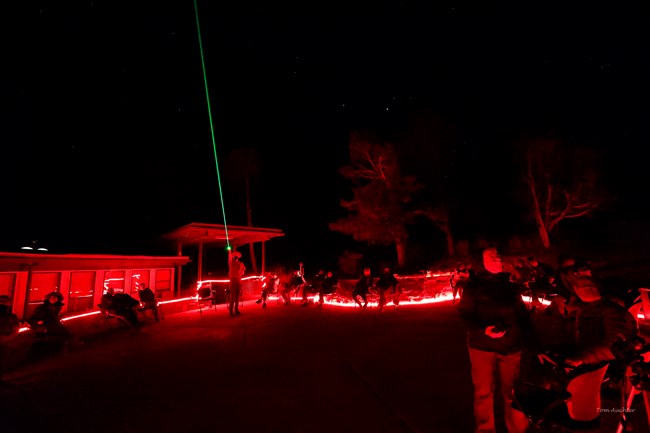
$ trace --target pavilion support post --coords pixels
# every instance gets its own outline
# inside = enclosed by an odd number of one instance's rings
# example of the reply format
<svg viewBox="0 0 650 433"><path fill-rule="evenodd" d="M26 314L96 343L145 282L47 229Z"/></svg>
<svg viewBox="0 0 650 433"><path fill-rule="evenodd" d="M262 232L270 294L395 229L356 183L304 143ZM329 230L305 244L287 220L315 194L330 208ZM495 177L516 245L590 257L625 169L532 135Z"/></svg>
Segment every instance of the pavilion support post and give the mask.
<svg viewBox="0 0 650 433"><path fill-rule="evenodd" d="M23 320L27 320L30 313L29 309L30 297L32 288L33 270L34 263L28 264L28 270L26 288L25 298L24 303L23 310L22 314Z"/></svg>
<svg viewBox="0 0 650 433"><path fill-rule="evenodd" d="M265 251L265 247L266 241L262 241L262 257L261 272L263 277L265 274L265 255L266 255Z"/></svg>
<svg viewBox="0 0 650 433"><path fill-rule="evenodd" d="M182 275L182 265L177 265L176 268L176 298L180 298L181 297ZM178 240L177 243L177 254L178 256L182 256L182 244L180 240Z"/></svg>
<svg viewBox="0 0 650 433"><path fill-rule="evenodd" d="M202 281L203 279L203 242L200 242L198 246L198 274L197 272L198 281Z"/></svg>

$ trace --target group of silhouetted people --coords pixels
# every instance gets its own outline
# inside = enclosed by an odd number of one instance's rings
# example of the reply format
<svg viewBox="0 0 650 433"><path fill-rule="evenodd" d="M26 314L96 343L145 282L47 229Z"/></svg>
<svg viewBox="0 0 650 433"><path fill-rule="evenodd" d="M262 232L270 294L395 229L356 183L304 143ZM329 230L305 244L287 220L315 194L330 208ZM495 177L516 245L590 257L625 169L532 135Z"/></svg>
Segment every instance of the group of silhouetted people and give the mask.
<svg viewBox="0 0 650 433"><path fill-rule="evenodd" d="M44 355L74 346L83 344L82 340L72 334L62 321L61 312L64 305L63 296L60 292L54 291L45 295L42 302L37 305L26 318L25 323L30 329L34 339L32 344L27 354L28 359L39 358ZM108 288L102 296L98 307L104 314L120 318L132 328L139 328L143 323L139 316L150 312L153 320L159 321L158 301L154 292L142 282L138 286L138 300L126 293L115 293L114 289ZM7 368L11 342L18 334L21 323L16 314L12 312L11 298L6 295L0 295L0 377Z"/></svg>
<svg viewBox="0 0 650 433"><path fill-rule="evenodd" d="M307 307L310 303L310 295L318 295L318 305L323 305L325 301L326 296L334 294L337 290L339 286L339 281L332 271L326 271L321 269L315 274L313 278L307 279L306 277L303 263L301 262L298 269L293 271L285 278L280 277L278 272L269 272L262 278L262 291L259 299L255 302L265 308L269 295L274 294L278 295L281 299L283 305L288 306L294 304L293 298L296 297L300 299L300 306Z"/></svg>
<svg viewBox="0 0 650 433"><path fill-rule="evenodd" d="M276 293L280 296L284 305L289 306L293 304L292 300L294 296L300 299L300 305L305 307L311 304L310 295L317 295L317 305L323 305L327 296L335 294L339 288L339 280L333 271L326 271L321 269L311 278L306 278L303 263L299 263L299 269L293 271L283 282L276 272L271 272L264 276L262 286L262 293L256 303L260 304L265 307L269 294ZM393 303L396 308L399 304L399 297L400 293L398 280L389 267L384 267L379 277L373 277L370 267L364 267L362 276L355 282L350 298L362 309L366 309L368 302L368 296L372 290L378 295L378 307L381 312L387 303L387 295L390 293L394 294Z"/></svg>
<svg viewBox="0 0 650 433"><path fill-rule="evenodd" d="M497 248L487 248L482 252L481 263L475 267L465 283L457 310L467 326L467 341L474 392L474 412L477 432L495 432L494 392L498 392L503 403L505 423L509 433L527 432L531 421L524 411L526 394L517 395L523 354L532 355L531 359L543 365L549 363L560 367L566 375L566 417L572 427L591 426L598 423L601 406L601 386L609 365L617 361L615 346L638 335L638 324L624 301L615 297L604 296L601 286L584 262L566 259L556 274L546 270L531 277L536 285L548 274L548 284L553 283L551 276L555 274L563 288L543 312L534 302L532 306L525 304L521 295L531 287L515 280L511 273L504 271L503 259Z"/></svg>
<svg viewBox="0 0 650 433"><path fill-rule="evenodd" d="M138 287L138 292L139 301L129 294L120 292L116 293L113 288L108 288L102 296L100 304L98 306L105 315L115 317L120 319L133 328L137 328L141 326L140 314L145 314L150 311L155 321L159 322L160 318L159 315L158 302L153 291L147 287L145 283L140 283Z"/></svg>

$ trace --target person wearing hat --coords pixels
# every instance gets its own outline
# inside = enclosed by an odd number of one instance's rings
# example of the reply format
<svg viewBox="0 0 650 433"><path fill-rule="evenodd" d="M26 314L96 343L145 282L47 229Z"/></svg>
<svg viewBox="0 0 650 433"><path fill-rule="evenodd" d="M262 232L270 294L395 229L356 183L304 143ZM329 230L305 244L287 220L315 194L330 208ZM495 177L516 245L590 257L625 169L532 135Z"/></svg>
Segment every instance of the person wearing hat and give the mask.
<svg viewBox="0 0 650 433"><path fill-rule="evenodd" d="M244 264L240 261L242 253L229 251L229 257L228 261L229 265L229 277L230 281L229 288L228 309L231 316L240 315L239 306L238 305L242 289L242 276L244 275L246 268Z"/></svg>
<svg viewBox="0 0 650 433"><path fill-rule="evenodd" d="M561 333L567 336L569 341L557 350L563 364L567 370L567 390L571 395L567 402L567 411L573 427L585 427L590 428L598 425L600 419L601 397L601 389L605 375L610 367L620 365L621 360L617 356L616 347L639 334L638 325L635 318L626 307L612 297L603 294L601 285L593 275L589 262L569 257L562 265L560 277L562 282L571 295L570 300L563 305L563 309L557 308L555 313L564 319L564 325L561 329ZM560 334L555 338L560 340Z"/></svg>

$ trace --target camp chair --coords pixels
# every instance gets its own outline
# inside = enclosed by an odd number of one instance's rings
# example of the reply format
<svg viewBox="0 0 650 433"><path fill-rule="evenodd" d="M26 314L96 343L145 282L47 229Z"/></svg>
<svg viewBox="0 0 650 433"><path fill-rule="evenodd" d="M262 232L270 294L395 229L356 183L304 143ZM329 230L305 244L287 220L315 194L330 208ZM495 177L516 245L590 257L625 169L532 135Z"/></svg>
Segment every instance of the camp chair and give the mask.
<svg viewBox="0 0 650 433"><path fill-rule="evenodd" d="M216 310L216 305L214 293L210 287L202 287L197 290L197 303L201 316L202 314L203 305L207 303L211 307Z"/></svg>
<svg viewBox="0 0 650 433"><path fill-rule="evenodd" d="M159 319L164 321L164 314L162 306L163 306L163 292L161 291L156 291L155 293L158 310Z"/></svg>

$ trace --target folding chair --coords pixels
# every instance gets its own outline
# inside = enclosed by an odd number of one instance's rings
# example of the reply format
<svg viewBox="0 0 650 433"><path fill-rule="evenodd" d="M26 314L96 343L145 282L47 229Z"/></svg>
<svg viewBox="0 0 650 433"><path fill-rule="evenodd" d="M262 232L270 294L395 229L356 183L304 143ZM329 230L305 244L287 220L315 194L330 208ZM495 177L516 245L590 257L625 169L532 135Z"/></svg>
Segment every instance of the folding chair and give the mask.
<svg viewBox="0 0 650 433"><path fill-rule="evenodd" d="M163 296L163 292L161 291L156 291L155 293L158 310L159 319L164 321L164 314L162 306Z"/></svg>
<svg viewBox="0 0 650 433"><path fill-rule="evenodd" d="M210 307L216 310L216 304L215 300L214 293L210 287L203 287L197 290L197 302L200 314L202 315L202 311L204 303L208 303Z"/></svg>

